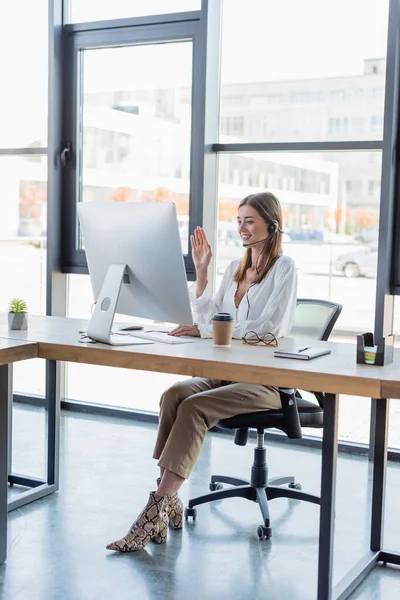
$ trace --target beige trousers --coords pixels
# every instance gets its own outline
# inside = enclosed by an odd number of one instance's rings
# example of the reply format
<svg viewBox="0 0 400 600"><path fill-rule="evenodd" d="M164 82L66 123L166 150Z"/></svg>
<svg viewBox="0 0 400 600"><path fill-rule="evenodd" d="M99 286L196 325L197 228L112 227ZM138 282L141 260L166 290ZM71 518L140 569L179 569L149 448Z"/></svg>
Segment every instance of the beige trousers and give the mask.
<svg viewBox="0 0 400 600"><path fill-rule="evenodd" d="M207 431L214 426L220 419L227 418L243 413L282 408L278 388L254 384L237 383L219 380L200 378L192 378L175 384L164 392L160 401L159 427L153 457L159 460L158 465L163 468L173 472L183 478L188 479L198 457Z"/></svg>

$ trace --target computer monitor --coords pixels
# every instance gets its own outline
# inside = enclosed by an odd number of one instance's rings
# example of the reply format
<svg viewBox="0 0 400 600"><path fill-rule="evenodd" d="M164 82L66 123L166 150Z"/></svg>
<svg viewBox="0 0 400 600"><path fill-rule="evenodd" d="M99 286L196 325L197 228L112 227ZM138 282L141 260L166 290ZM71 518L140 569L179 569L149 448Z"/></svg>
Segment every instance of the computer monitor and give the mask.
<svg viewBox="0 0 400 600"><path fill-rule="evenodd" d="M88 337L101 342L115 344L115 340L110 337L115 312L131 316L187 325L193 324L184 262L175 207L174 203L139 202L135 203L92 202L78 204L78 213L96 306L87 331ZM128 344L129 340L120 339L120 344Z"/></svg>

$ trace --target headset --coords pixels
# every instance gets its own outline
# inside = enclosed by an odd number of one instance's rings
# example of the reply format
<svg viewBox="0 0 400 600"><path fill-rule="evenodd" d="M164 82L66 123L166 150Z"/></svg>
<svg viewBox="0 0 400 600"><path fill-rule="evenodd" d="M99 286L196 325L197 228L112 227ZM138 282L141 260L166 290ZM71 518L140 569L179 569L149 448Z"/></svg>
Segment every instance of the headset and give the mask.
<svg viewBox="0 0 400 600"><path fill-rule="evenodd" d="M284 233L279 227L279 224L277 220L272 220L268 222L268 232L269 236L267 237L274 236L277 232ZM242 243L243 247L247 247L267 240L269 238L265 238L263 239L249 243Z"/></svg>
<svg viewBox="0 0 400 600"><path fill-rule="evenodd" d="M268 222L268 226L267 230L269 235L267 236L269 237L249 243L244 243L242 244L245 248L252 245L260 243L266 241L271 237L277 234L277 232L284 233L280 228L277 220L272 220ZM247 289L245 296L246 296L248 307L246 319L248 319L249 315L250 307L250 303L248 295L249 290L253 287L254 283ZM257 273L258 272L257 265L256 266ZM257 262L260 257L259 255Z"/></svg>
<svg viewBox="0 0 400 600"><path fill-rule="evenodd" d="M268 224L268 231L269 235L273 236L274 235L279 231L280 233L284 233L283 232L279 227L278 221L276 220L270 220Z"/></svg>

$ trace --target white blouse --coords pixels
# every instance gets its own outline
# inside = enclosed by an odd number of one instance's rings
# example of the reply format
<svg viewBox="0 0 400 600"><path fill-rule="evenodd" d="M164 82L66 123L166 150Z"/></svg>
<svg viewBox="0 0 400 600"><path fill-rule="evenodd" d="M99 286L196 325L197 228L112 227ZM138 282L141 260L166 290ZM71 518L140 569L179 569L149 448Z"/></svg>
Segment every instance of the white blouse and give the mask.
<svg viewBox="0 0 400 600"><path fill-rule="evenodd" d="M237 309L235 305L235 295L238 284L232 279L240 263L240 259L232 261L225 271L221 284L213 299L207 286L200 298L195 298L195 285L191 288L192 304L197 317L197 322L201 337L206 338L212 337L212 328L211 317L218 312L226 312L231 313L234 319L233 338L241 339L248 331L254 331L260 335L272 332L277 338L288 335L293 324L297 294L297 273L294 261L289 256L281 255L277 260L264 279L259 283L251 286L240 302Z"/></svg>

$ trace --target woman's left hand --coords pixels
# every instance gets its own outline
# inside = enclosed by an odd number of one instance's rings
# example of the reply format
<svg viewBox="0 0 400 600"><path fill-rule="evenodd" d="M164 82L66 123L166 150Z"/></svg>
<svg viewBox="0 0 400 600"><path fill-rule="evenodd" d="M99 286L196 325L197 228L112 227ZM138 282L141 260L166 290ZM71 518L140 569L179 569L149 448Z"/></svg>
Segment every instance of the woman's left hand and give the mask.
<svg viewBox="0 0 400 600"><path fill-rule="evenodd" d="M173 330L169 333L169 335L178 336L185 336L200 337L200 332L198 328L197 324L196 324L192 326L178 326Z"/></svg>

